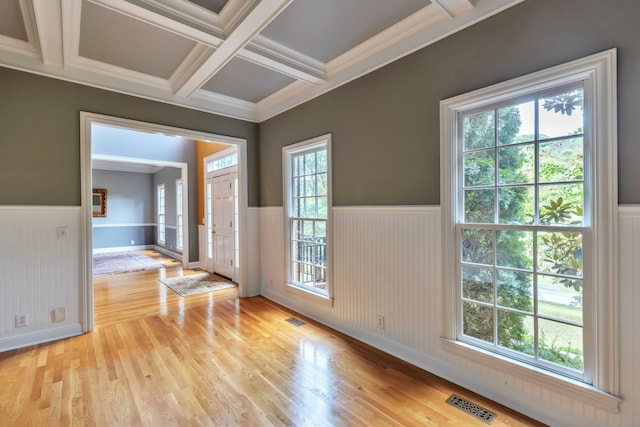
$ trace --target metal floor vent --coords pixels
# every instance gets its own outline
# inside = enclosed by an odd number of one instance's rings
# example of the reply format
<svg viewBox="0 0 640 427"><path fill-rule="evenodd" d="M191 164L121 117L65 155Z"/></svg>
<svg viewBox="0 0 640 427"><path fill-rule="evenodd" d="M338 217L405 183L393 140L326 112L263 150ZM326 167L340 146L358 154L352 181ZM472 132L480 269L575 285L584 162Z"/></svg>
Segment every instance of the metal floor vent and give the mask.
<svg viewBox="0 0 640 427"><path fill-rule="evenodd" d="M486 409L476 404L458 396L453 393L445 402L459 409L488 424L492 424L497 416L497 414Z"/></svg>
<svg viewBox="0 0 640 427"><path fill-rule="evenodd" d="M296 318L292 317L285 320L297 327L305 325L306 323Z"/></svg>

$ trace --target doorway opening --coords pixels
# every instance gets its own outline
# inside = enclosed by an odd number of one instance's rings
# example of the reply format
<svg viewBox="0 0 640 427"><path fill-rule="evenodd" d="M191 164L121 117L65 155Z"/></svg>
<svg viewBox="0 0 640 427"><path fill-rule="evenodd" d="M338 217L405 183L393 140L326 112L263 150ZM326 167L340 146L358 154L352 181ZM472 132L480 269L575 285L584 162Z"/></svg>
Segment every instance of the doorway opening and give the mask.
<svg viewBox="0 0 640 427"><path fill-rule="evenodd" d="M108 116L85 112L81 112L81 146L83 234L82 251L83 259L83 332L93 331L94 324L93 267L92 260L94 234L92 212L92 163L94 136L99 128L107 127L134 132L139 132L149 137L158 136L220 144L235 150L237 157L235 181L235 228L237 232L234 249L237 254L234 280L238 285L240 296L247 296L244 282L245 274L242 260L246 253L246 229L248 205L246 160L247 156L247 141L243 139ZM164 166L179 167L181 172L175 182L182 184L182 215L175 225L175 235L182 238L182 263L185 268L202 267L207 254L202 253L201 234L198 225L198 192L203 190L197 178L197 166L191 156L187 162L164 158L157 158L159 149L135 153L135 144L130 144L118 157L102 149L102 159L123 161L127 159L157 164L164 162Z"/></svg>

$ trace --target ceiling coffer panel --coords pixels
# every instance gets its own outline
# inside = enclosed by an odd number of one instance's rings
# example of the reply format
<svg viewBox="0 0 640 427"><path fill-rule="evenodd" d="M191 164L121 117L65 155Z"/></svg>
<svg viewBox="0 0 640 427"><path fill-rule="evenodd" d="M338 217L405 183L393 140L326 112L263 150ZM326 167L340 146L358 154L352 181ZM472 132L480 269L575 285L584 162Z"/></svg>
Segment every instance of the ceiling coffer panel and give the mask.
<svg viewBox="0 0 640 427"><path fill-rule="evenodd" d="M194 46L195 42L163 29L112 11L85 0L82 4L79 55L91 59L164 79L169 79L173 73Z"/></svg>
<svg viewBox="0 0 640 427"><path fill-rule="evenodd" d="M241 59L233 59L203 86L203 89L251 102L257 102L295 81L294 79L271 70Z"/></svg>
<svg viewBox="0 0 640 427"><path fill-rule="evenodd" d="M28 41L27 33L24 22L19 0L0 0L0 34L8 37L24 41Z"/></svg>
<svg viewBox="0 0 640 427"><path fill-rule="evenodd" d="M227 0L188 0L190 2L206 9L216 14L219 14L229 1Z"/></svg>
<svg viewBox="0 0 640 427"><path fill-rule="evenodd" d="M360 44L366 40L430 4L428 0L301 0L296 0L261 33L268 39L323 62L328 62Z"/></svg>

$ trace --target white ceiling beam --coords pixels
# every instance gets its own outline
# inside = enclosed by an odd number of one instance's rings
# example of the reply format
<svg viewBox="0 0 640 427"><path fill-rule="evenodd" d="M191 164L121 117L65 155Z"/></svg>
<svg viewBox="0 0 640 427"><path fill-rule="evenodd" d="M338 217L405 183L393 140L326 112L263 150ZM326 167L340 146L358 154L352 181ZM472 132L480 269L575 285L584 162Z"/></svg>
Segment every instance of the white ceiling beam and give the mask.
<svg viewBox="0 0 640 427"><path fill-rule="evenodd" d="M64 61L63 67L66 67L73 63L79 56L80 35L82 0L62 0L62 50ZM47 0L38 0L44 2Z"/></svg>
<svg viewBox="0 0 640 427"><path fill-rule="evenodd" d="M219 16L202 7L188 1L182 0L127 0L133 4L138 5L153 12L169 17L184 24L198 28L206 32L220 36L224 35L223 26L223 22Z"/></svg>
<svg viewBox="0 0 640 427"><path fill-rule="evenodd" d="M31 45L31 50L41 58L40 52L39 41L37 26L33 2L32 0L19 0L19 4L23 19L28 41L27 43ZM11 39L17 41L16 39Z"/></svg>
<svg viewBox="0 0 640 427"><path fill-rule="evenodd" d="M431 0L436 5L452 18L473 8L474 6L471 0Z"/></svg>
<svg viewBox="0 0 640 427"><path fill-rule="evenodd" d="M47 65L52 65L60 67L64 66L63 36L62 7L61 0L32 0L42 60Z"/></svg>
<svg viewBox="0 0 640 427"><path fill-rule="evenodd" d="M176 91L176 95L184 97L190 97L199 89L226 64L261 31L290 4L292 0L262 0L256 6L236 27L227 38L192 76Z"/></svg>
<svg viewBox="0 0 640 427"><path fill-rule="evenodd" d="M238 57L298 80L313 84L320 84L326 82L327 78L326 68L326 64L270 40L258 34L250 43L238 52Z"/></svg>
<svg viewBox="0 0 640 427"><path fill-rule="evenodd" d="M23 55L31 57L40 57L38 50L33 46L33 44L26 41L20 40L15 39L4 35L0 35L0 51L4 51Z"/></svg>
<svg viewBox="0 0 640 427"><path fill-rule="evenodd" d="M222 10L219 16L222 29L225 34L229 34L241 21L249 12L259 0L229 0Z"/></svg>
<svg viewBox="0 0 640 427"><path fill-rule="evenodd" d="M213 53L214 49L203 44L195 44L194 46L183 60L174 71L169 79L169 83L173 91L175 92L184 85L187 81L196 71L202 67L204 63Z"/></svg>
<svg viewBox="0 0 640 427"><path fill-rule="evenodd" d="M87 0L93 3L129 17L154 26L192 40L212 47L217 47L223 42L222 38L185 24L123 0Z"/></svg>

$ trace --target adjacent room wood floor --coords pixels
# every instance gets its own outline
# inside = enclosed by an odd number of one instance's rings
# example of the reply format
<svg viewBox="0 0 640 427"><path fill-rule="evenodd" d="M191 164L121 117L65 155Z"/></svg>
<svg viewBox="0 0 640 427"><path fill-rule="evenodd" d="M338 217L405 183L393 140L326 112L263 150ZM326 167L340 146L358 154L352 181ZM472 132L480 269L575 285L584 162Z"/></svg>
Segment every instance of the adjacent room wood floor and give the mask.
<svg viewBox="0 0 640 427"><path fill-rule="evenodd" d="M95 331L85 335L23 349L0 353L0 426L60 426L83 425L116 426L234 426L423 426L482 426L487 424L445 403L450 394L455 393L499 414L492 426L523 426L540 425L525 417L307 319L261 297L239 299L236 288L182 299L158 281L158 277L184 274L180 267L159 270L95 277ZM292 317L305 321L305 325L297 327L285 320Z"/></svg>

